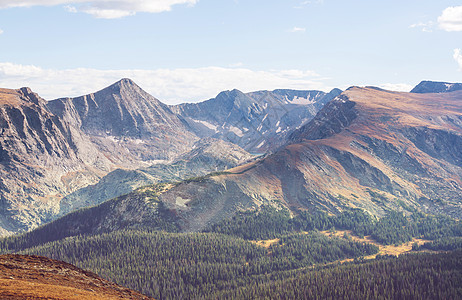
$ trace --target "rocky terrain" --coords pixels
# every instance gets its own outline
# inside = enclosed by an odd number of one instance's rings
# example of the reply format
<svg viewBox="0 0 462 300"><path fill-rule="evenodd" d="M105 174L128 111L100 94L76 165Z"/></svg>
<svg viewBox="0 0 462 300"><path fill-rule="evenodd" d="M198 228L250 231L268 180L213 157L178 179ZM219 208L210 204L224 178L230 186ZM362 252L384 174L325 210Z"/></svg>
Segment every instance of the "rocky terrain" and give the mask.
<svg viewBox="0 0 462 300"><path fill-rule="evenodd" d="M56 221L59 227L80 231L79 222L86 224L84 232L102 232L125 228L147 227L161 229L171 225L181 231L200 231L215 223L231 216L238 211L256 209L262 205L271 205L277 208L287 207L292 213L302 210L338 213L347 208L360 208L379 218L391 209L409 213L415 211L436 214L443 214L457 218L462 217L462 205L459 197L462 192L462 102L462 91L434 94L399 93L373 88L352 87L327 104L312 121L300 128L291 135L286 145L267 157L229 170L172 184L157 185L140 189L132 193L104 203L96 207L74 213Z"/></svg>
<svg viewBox="0 0 462 300"><path fill-rule="evenodd" d="M139 293L107 281L90 272L82 270L70 264L39 256L15 255L0 255L0 299L7 299L98 299L153 299Z"/></svg>
<svg viewBox="0 0 462 300"><path fill-rule="evenodd" d="M190 103L173 106L172 110L184 118L197 135L201 137L213 137L234 143L252 153L265 153L273 150L282 145L291 132L313 118L323 105L341 93L337 88L328 93L317 91L307 91L285 90L263 91L248 93L243 93L238 90L226 91L221 93L215 98L199 103Z"/></svg>
<svg viewBox="0 0 462 300"><path fill-rule="evenodd" d="M101 177L118 168L131 169L151 166L154 162L171 160L190 150L198 139L189 129L186 123L166 106L145 92L130 80L124 79L96 93L72 99L60 99L47 102L27 88L16 90L0 89L0 96L0 186L0 235L33 228L56 217L60 209L60 200L67 195L89 185L97 183Z"/></svg>
<svg viewBox="0 0 462 300"><path fill-rule="evenodd" d="M438 93L451 92L459 90L462 90L462 83L454 83L442 82L426 81L422 81L415 87L411 90L411 93Z"/></svg>
<svg viewBox="0 0 462 300"><path fill-rule="evenodd" d="M98 151L95 145L90 142L89 138L74 127L48 111L45 101L29 89L24 88L19 90L0 89L0 215L0 234L6 233L33 227L47 219L58 211L58 204L63 194L71 192L79 188L95 182L103 175L111 170L113 164L108 158Z"/></svg>
<svg viewBox="0 0 462 300"><path fill-rule="evenodd" d="M192 150L182 155L171 163L158 163L146 168L131 170L116 169L105 176L97 183L78 190L68 195L61 200L60 207L60 216L83 207L96 205L105 201L130 192L143 186L164 182L177 182L191 177L202 176L212 172L222 171L241 164L256 158L238 146L221 140L209 138L204 138L195 143Z"/></svg>
<svg viewBox="0 0 462 300"><path fill-rule="evenodd" d="M249 158L249 154L238 146L259 153L273 150L283 144L290 132L304 124L328 101L340 93L337 89L328 94L318 91L276 90L272 92L264 91L244 94L236 90L222 93L215 99L196 104L187 104L176 106L167 106L144 91L129 79L123 79L100 91L76 98L63 98L47 102L27 88L16 90L0 89L0 224L0 236L34 228L78 207L97 204L146 184L201 175L211 171L219 171L241 163Z"/></svg>
<svg viewBox="0 0 462 300"><path fill-rule="evenodd" d="M112 161L119 165L131 168L141 166L146 166L159 160L170 160L189 150L194 142L198 139L183 120L171 111L169 107L147 93L129 79L123 79L108 87L95 93L76 98L65 98L51 101L47 103L47 108L61 119L68 122L86 134L97 147L99 151L110 157Z"/></svg>

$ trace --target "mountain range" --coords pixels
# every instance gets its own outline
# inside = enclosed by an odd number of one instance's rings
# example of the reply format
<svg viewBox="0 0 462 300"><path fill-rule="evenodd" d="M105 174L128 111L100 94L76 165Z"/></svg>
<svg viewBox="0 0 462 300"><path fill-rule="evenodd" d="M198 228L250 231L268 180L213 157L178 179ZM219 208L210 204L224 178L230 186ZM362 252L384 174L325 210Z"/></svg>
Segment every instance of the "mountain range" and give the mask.
<svg viewBox="0 0 462 300"><path fill-rule="evenodd" d="M167 180L180 180L188 177L235 166L249 159L250 155L245 150L258 154L272 151L283 144L288 134L312 118L323 105L342 91L336 89L327 94L320 91L302 91L288 90L262 91L245 94L237 90L222 92L214 99L195 104L166 105L144 91L130 79L123 79L98 92L75 98L63 98L47 102L28 88L16 90L0 89L0 118L2 134L0 140L0 234L8 234L33 228L74 209L87 205L93 205L130 191L139 186ZM210 138L223 140L215 151L206 151L209 157L202 163L192 163L205 153L197 150L207 144L212 147ZM175 169L182 164L181 177L163 169ZM240 159L231 158L238 153ZM200 142L204 138L210 142Z"/></svg>
<svg viewBox="0 0 462 300"><path fill-rule="evenodd" d="M13 253L45 256L70 263L156 299L311 298L334 295L364 298L386 294L396 298L417 297L460 298L461 247L462 131L462 90L452 90L458 84L423 82L410 93L394 92L372 87L352 87L343 92L334 90L330 93L281 90L245 93L234 90L221 93L217 98L200 103L167 106L145 93L130 80L124 79L101 91L84 97L45 101L28 89L0 90L2 120L0 180L3 234L29 229L33 230L0 239L0 254ZM140 294L113 284L68 264L42 257L0 256L0 269L4 268L5 278L0 278L1 296L91 297L144 298ZM276 110L268 105L276 98L288 109ZM45 198L51 190L55 198ZM313 108L317 114L309 118ZM431 253L413 254L423 250Z"/></svg>
<svg viewBox="0 0 462 300"><path fill-rule="evenodd" d="M157 228L166 222L177 225L180 231L201 231L241 211L255 210L262 206L270 205L278 209L289 209L294 215L299 211L321 211L337 214L347 209L359 208L379 218L389 211L402 211L408 213L419 211L432 214L444 214L458 219L462 214L462 204L459 197L462 192L462 105L462 91L436 94L420 94L393 92L369 87L364 88L352 87L325 105L313 119L290 135L285 145L266 157L222 172L177 183L149 186L89 209L65 217L61 222L70 228L76 228L75 220L94 226L90 231L101 232L124 228Z"/></svg>

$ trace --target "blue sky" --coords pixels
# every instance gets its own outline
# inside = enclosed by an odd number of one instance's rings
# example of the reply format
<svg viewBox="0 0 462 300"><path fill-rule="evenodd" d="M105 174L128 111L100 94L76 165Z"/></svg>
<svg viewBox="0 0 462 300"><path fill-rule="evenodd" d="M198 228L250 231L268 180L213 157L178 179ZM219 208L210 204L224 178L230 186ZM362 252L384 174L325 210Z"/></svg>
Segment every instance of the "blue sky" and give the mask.
<svg viewBox="0 0 462 300"><path fill-rule="evenodd" d="M422 80L462 82L462 1L428 0L383 1L375 0L247 0L52 0L0 0L0 87L12 88L29 86L46 99L85 94L102 88L123 77L131 78L147 91L165 103L174 103L204 100L215 96L219 91L237 88L245 92L254 90L284 88L329 90L335 87L344 88L353 85L374 85L390 89L407 91Z"/></svg>

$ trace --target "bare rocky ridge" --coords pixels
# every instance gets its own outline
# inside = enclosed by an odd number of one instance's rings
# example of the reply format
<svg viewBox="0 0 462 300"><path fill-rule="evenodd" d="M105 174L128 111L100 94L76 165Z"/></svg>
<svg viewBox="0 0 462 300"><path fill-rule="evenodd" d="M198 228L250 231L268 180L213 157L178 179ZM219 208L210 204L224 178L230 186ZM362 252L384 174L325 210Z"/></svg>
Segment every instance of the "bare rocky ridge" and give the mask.
<svg viewBox="0 0 462 300"><path fill-rule="evenodd" d="M451 92L459 90L462 90L462 83L454 83L442 82L426 81L422 81L415 87L411 90L411 93L442 93Z"/></svg>
<svg viewBox="0 0 462 300"><path fill-rule="evenodd" d="M462 92L421 95L392 92L371 88L354 88L348 90L325 106L313 120L293 134L288 145L263 160L230 170L231 174L225 174L209 178L201 182L188 182L171 189L159 197L168 208L176 210L183 221L183 230L199 230L227 216L232 215L233 211L269 204L278 207L285 206L292 210L300 209L321 210L336 213L347 207L358 207L380 217L389 209L409 211L415 209L431 213L442 213L458 218L462 217L462 204L460 198L462 191L462 172L460 161L462 130ZM178 199L187 205L179 205Z"/></svg>
<svg viewBox="0 0 462 300"><path fill-rule="evenodd" d="M45 257L21 255L0 255L0 299L95 299L153 299L139 293L115 284L101 278L95 274L80 269L70 264L60 261L53 260Z"/></svg>
<svg viewBox="0 0 462 300"><path fill-rule="evenodd" d="M313 118L323 105L341 93L337 88L328 93L317 91L277 90L271 91L261 91L244 94L238 90L226 91L221 93L215 98L199 103L190 103L173 106L172 110L182 116L194 130L198 136L219 138L231 142L240 146L251 153L264 153L275 149L283 144L290 133Z"/></svg>
<svg viewBox="0 0 462 300"><path fill-rule="evenodd" d="M150 162L158 160L170 160L189 150L194 142L199 140L182 119L171 111L169 107L147 93L129 79L122 79L116 83L96 93L76 98L67 98L50 101L47 106L51 112L83 131L102 152L109 156L118 164L132 168L136 166L145 166Z"/></svg>
<svg viewBox="0 0 462 300"><path fill-rule="evenodd" d="M1 127L0 146L0 234L30 228L39 224L58 211L58 204L62 195L97 181L100 176L108 172L113 164L110 160L100 153L86 136L66 122L49 112L45 106L46 102L28 88L17 90L0 89L0 123Z"/></svg>

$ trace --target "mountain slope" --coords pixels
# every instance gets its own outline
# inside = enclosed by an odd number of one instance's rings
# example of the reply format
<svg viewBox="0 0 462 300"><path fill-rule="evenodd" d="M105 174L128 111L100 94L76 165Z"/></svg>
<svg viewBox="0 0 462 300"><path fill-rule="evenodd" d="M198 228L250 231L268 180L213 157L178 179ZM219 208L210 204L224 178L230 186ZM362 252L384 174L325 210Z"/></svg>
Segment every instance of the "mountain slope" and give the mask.
<svg viewBox="0 0 462 300"><path fill-rule="evenodd" d="M134 169L141 167L147 167L159 160L171 160L190 150L198 139L183 120L171 111L167 106L145 92L129 79L124 79L94 94L76 98L58 99L48 103L28 88L24 88L16 90L0 89L0 235L31 229L54 218L59 211L59 202L65 196L89 185L97 183L100 178L117 168Z"/></svg>
<svg viewBox="0 0 462 300"><path fill-rule="evenodd" d="M101 175L109 171L112 166L112 162L99 152L86 136L68 123L49 112L46 107L46 102L28 88L16 90L0 89L0 232L2 234L28 228L33 227L57 212L59 199L65 194L83 186L96 182Z"/></svg>
<svg viewBox="0 0 462 300"><path fill-rule="evenodd" d="M418 94L393 92L372 88L362 88L352 87L327 104L312 121L292 134L286 146L265 158L219 173L192 179L180 183L141 188L133 193L104 203L94 208L74 213L59 221L62 228L79 228L79 222L87 224L89 232L103 232L127 227L172 228L182 231L201 231L244 210L254 210L266 204L279 209L287 207L292 214L296 214L301 210L312 212L323 211L336 214L350 208L360 208L377 217L381 217L391 210L411 212L415 210L433 214L444 214L457 218L462 216L461 194L462 186L462 91L442 94Z"/></svg>
<svg viewBox="0 0 462 300"><path fill-rule="evenodd" d="M411 90L411 93L440 93L451 92L459 90L462 90L462 83L454 83L442 82L426 81L422 81L415 87Z"/></svg>
<svg viewBox="0 0 462 300"><path fill-rule="evenodd" d="M289 144L263 160L230 170L231 174L225 174L209 178L201 182L192 182L181 184L160 195L159 199L185 221L183 229L195 231L230 215L237 210L251 208L266 203L276 206L285 206L294 209L320 210L336 213L347 207L356 207L364 209L374 215L381 216L389 209L402 210L422 210L426 212L447 214L459 218L462 214L460 199L462 192L462 168L460 154L462 150L462 92L420 95L416 94L391 92L373 88L355 88L348 90L325 106L314 119L291 136Z"/></svg>
<svg viewBox="0 0 462 300"><path fill-rule="evenodd" d="M328 93L317 91L304 91L288 90L262 91L245 94L237 90L227 91L221 93L215 98L199 103L190 103L173 106L172 110L183 117L199 136L206 137L210 136L232 142L252 153L263 153L282 145L287 135L293 130L299 127L312 118L321 107L340 93L337 88Z"/></svg>
<svg viewBox="0 0 462 300"><path fill-rule="evenodd" d="M51 112L82 130L86 134L90 136L99 149L113 160L122 165L127 165L127 160L136 165L154 160L169 160L188 150L197 138L191 131L186 123L169 109L169 107L147 93L129 79L123 79L108 87L95 93L75 98L66 98L50 101L47 105Z"/></svg>
<svg viewBox="0 0 462 300"><path fill-rule="evenodd" d="M117 285L101 278L91 272L85 271L67 263L39 256L15 255L0 255L0 297L3 299L152 299L134 291Z"/></svg>
<svg viewBox="0 0 462 300"><path fill-rule="evenodd" d="M206 138L200 140L194 144L192 150L182 155L172 163L165 164L159 163L146 168L134 170L128 170L118 169L111 172L105 176L97 183L78 190L63 198L60 203L60 215L62 215L83 207L96 205L105 201L130 192L140 187L161 182L176 181L180 181L190 177L202 176L212 172L225 170L236 166L250 160L254 157L238 146L224 141L210 138Z"/></svg>

